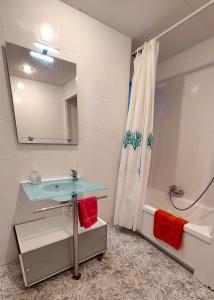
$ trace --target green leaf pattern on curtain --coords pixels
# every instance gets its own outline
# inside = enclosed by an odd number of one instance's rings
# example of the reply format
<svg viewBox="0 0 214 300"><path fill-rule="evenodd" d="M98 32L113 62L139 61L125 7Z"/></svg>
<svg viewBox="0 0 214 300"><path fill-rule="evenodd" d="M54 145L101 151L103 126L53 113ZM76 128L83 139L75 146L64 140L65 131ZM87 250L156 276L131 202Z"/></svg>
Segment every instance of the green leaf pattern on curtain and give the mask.
<svg viewBox="0 0 214 300"><path fill-rule="evenodd" d="M133 132L133 133L129 130L127 131L126 131L124 136L123 145L124 149L126 149L128 145L132 145L133 149L135 150L141 145L143 138L141 133L137 131Z"/></svg>
<svg viewBox="0 0 214 300"><path fill-rule="evenodd" d="M152 150L153 142L153 135L151 132L148 136L147 141L147 145L150 150Z"/></svg>
<svg viewBox="0 0 214 300"><path fill-rule="evenodd" d="M124 136L123 143L124 148L125 150L130 143L131 145L132 135L132 134L130 130L129 130L127 131L126 131Z"/></svg>
<svg viewBox="0 0 214 300"><path fill-rule="evenodd" d="M141 144L143 140L143 137L141 133L137 131L133 132L132 132L129 130L125 132L123 142L123 146L125 150L128 146L128 145L132 145L133 149L136 150ZM154 134L150 133L147 138L147 147L151 150L152 150L153 142L153 135Z"/></svg>
<svg viewBox="0 0 214 300"><path fill-rule="evenodd" d="M139 147L141 145L142 139L142 134L140 132L136 131L132 133L132 143L131 143L134 150L138 149L136 148Z"/></svg>

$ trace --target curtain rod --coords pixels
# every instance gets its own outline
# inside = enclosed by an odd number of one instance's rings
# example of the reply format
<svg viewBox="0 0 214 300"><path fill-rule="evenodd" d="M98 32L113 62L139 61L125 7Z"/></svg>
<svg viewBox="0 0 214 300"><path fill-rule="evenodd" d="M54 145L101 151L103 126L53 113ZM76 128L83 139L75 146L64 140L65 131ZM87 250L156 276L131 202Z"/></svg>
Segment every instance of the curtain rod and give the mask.
<svg viewBox="0 0 214 300"><path fill-rule="evenodd" d="M179 21L175 24L162 32L153 38L151 39L158 39L163 36L177 27L190 19L207 8L213 4L214 4L214 0L212 0L210 1L193 12L181 20ZM143 45L138 48L138 49L131 53L133 54L130 55L134 56L138 53L136 52L143 50Z"/></svg>

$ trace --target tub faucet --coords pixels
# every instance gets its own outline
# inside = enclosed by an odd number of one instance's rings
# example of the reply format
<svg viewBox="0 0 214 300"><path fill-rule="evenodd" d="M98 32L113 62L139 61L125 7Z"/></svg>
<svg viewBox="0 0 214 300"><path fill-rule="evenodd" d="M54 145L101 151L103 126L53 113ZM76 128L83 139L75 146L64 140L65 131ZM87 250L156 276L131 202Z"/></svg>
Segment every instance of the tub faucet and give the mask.
<svg viewBox="0 0 214 300"><path fill-rule="evenodd" d="M78 174L77 170L71 169L70 168L71 172L72 180L75 181L79 180L78 179Z"/></svg>
<svg viewBox="0 0 214 300"><path fill-rule="evenodd" d="M170 186L168 191L168 195L176 197L183 197L184 195L184 190L177 187L177 185L174 185Z"/></svg>

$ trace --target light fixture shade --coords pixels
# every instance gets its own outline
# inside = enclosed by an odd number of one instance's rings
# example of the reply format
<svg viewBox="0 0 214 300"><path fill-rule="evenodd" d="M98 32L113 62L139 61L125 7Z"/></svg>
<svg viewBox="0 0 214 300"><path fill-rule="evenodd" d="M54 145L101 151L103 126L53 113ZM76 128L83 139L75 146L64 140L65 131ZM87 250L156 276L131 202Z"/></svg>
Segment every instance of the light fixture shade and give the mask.
<svg viewBox="0 0 214 300"><path fill-rule="evenodd" d="M30 55L35 58L41 60L42 60L49 63L53 63L54 59L54 58L47 55L42 54L34 51L30 51Z"/></svg>
<svg viewBox="0 0 214 300"><path fill-rule="evenodd" d="M52 52L54 54L59 54L60 52L60 50L56 48L52 47L42 43L35 41L34 44L37 48L42 50L42 51L46 50L48 52Z"/></svg>

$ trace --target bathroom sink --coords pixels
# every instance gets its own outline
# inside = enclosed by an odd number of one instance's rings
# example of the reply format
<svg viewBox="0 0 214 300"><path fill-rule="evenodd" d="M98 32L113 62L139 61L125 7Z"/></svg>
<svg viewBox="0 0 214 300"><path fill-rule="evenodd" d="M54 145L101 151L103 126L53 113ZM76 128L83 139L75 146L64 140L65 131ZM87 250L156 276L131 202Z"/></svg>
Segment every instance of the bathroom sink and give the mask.
<svg viewBox="0 0 214 300"><path fill-rule="evenodd" d="M73 194L79 195L85 193L100 191L107 189L105 185L98 184L83 178L81 178L76 181L70 178L68 179L50 180L46 181L42 181L40 184L34 185L29 182L21 183L21 185L29 199L29 200L34 201L52 199L58 201L65 201L70 200Z"/></svg>

